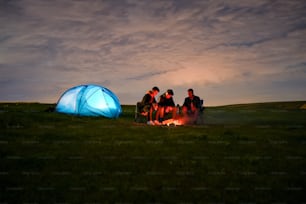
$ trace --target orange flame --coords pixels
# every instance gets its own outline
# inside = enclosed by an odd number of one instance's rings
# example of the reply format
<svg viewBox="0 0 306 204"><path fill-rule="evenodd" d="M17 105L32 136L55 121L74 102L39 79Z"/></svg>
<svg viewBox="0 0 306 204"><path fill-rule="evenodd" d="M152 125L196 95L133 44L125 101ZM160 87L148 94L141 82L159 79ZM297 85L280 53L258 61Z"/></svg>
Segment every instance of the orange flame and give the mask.
<svg viewBox="0 0 306 204"><path fill-rule="evenodd" d="M162 124L165 125L169 126L172 125L177 126L184 125L184 123L182 119L170 119L163 121Z"/></svg>

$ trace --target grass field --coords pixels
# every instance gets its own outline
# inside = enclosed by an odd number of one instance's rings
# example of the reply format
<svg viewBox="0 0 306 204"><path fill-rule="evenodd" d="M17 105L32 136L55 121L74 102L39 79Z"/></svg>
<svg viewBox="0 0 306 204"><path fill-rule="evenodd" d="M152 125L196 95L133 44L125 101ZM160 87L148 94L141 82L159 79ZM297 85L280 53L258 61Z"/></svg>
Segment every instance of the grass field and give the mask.
<svg viewBox="0 0 306 204"><path fill-rule="evenodd" d="M203 125L174 127L160 126L149 126L134 122L134 106L123 105L123 115L118 119L113 119L72 116L44 111L53 104L25 103L0 103L0 203L306 203L306 110L299 109L305 102L282 102L278 103L265 103L210 107L205 108Z"/></svg>

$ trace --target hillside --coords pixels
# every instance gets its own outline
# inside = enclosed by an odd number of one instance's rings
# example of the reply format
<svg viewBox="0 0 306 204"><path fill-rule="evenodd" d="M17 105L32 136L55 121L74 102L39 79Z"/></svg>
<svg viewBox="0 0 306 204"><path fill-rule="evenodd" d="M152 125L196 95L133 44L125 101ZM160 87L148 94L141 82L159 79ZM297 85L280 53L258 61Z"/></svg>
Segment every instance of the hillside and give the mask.
<svg viewBox="0 0 306 204"><path fill-rule="evenodd" d="M247 109L251 110L262 109L266 109L277 110L275 109L284 110L296 110L301 109L301 108L305 103L306 105L306 101L292 101L288 102L275 102L257 103L241 104L237 104L221 106L216 107L214 108L231 109Z"/></svg>

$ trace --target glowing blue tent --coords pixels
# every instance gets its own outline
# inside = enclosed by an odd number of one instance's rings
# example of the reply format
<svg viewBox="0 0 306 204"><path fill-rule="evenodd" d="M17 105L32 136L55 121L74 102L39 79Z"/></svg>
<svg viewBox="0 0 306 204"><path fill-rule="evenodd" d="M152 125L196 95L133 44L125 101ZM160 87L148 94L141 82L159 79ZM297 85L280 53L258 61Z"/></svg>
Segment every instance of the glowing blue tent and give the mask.
<svg viewBox="0 0 306 204"><path fill-rule="evenodd" d="M55 110L58 112L76 115L85 116L102 116L110 118L118 118L122 111L120 103L118 98L113 92L106 88L101 86L89 84L90 85L80 85L69 89L63 93L58 102Z"/></svg>

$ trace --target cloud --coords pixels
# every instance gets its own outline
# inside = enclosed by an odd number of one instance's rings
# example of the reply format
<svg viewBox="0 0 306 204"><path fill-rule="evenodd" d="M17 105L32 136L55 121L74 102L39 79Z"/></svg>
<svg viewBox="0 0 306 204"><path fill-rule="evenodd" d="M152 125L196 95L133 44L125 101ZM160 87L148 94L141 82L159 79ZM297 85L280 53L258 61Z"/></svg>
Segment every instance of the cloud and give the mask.
<svg viewBox="0 0 306 204"><path fill-rule="evenodd" d="M266 87L275 88L273 81L284 77L288 83L297 79L292 74L292 70L298 71L301 76L305 77L304 67L306 48L300 45L305 44L306 26L305 4L298 0L285 2L264 0L253 2L234 0L229 2L219 1L138 1L134 0L104 1L95 0L85 1L49 1L21 0L19 1L5 1L0 7L0 22L1 26L0 45L0 79L7 90L1 90L1 100L11 100L7 92L19 94L18 87L22 88L22 92L30 98L37 100L57 100L59 90L64 90L74 85L94 82L104 84L122 96L122 103L130 103L135 101L135 96L140 95L152 86L157 85L161 87L177 89L176 97L183 98L185 94L185 87L196 87L204 92L220 92L219 98L225 97L229 101L232 96L224 96L243 86L246 94L248 89L259 93L255 95L260 100L260 94L264 93L261 86L249 85L247 81L255 84L265 82ZM39 83L44 87L57 87L46 92L41 88L30 88ZM287 94L279 92L271 94L280 98ZM224 87L225 84L232 88L223 90L215 87ZM16 88L10 88L13 83Z"/></svg>

